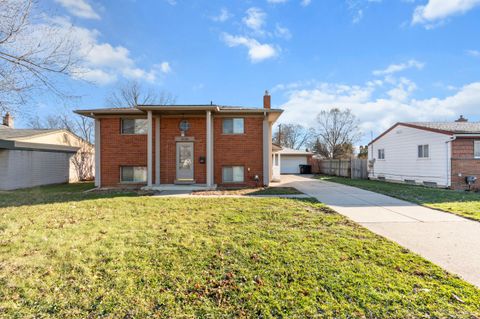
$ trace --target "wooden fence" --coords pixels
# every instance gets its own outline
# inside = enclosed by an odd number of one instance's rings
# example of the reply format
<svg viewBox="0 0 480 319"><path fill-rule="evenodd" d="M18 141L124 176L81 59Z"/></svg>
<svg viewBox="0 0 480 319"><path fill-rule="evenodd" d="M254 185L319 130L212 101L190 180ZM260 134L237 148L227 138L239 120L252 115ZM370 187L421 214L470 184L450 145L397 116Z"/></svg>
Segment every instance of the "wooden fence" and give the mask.
<svg viewBox="0 0 480 319"><path fill-rule="evenodd" d="M346 160L312 160L312 171L315 173L352 178L353 179L368 179L368 168L367 170L368 162L366 159L348 159Z"/></svg>

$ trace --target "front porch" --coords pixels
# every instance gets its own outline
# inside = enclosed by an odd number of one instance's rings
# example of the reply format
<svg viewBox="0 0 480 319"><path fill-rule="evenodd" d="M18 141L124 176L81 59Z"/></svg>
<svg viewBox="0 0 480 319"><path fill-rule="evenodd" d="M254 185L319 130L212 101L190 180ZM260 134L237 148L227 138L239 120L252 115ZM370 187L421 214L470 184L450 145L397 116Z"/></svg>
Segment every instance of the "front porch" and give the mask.
<svg viewBox="0 0 480 319"><path fill-rule="evenodd" d="M213 112L219 108L215 106L205 106L200 109L196 107L180 106L172 107L144 106L140 108L147 113L147 185L142 189L160 191L188 191L217 189L214 183L213 140ZM171 135L164 137L161 128L162 121L183 116L190 118L202 118L206 120L200 125L204 127L202 132L195 131L203 137L199 139L198 136L187 135L190 125L189 121L182 121L175 136ZM166 173L171 176L162 178L161 173L161 159L167 159L176 165L172 167L168 163L169 169ZM161 155L162 144L163 140L167 143L174 143L174 149L170 149L165 156ZM196 148L196 143L200 143L202 151L198 152ZM171 174L175 174L175 178L173 180ZM165 165L162 172L165 174ZM165 183L166 178L170 183ZM173 154L174 158L169 158Z"/></svg>

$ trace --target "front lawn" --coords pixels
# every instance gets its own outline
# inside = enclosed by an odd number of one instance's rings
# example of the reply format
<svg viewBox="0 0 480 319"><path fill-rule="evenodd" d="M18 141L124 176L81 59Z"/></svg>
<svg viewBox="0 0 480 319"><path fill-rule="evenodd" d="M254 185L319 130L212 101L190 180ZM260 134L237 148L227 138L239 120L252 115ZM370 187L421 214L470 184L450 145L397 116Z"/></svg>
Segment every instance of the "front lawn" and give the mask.
<svg viewBox="0 0 480 319"><path fill-rule="evenodd" d="M220 188L216 190L210 191L195 191L194 193L198 195L251 195L249 196L262 195L272 196L279 195L299 195L303 193L292 187L264 187L260 188L238 188L234 189L228 188Z"/></svg>
<svg viewBox="0 0 480 319"><path fill-rule="evenodd" d="M394 183L372 180L351 179L347 178L331 176L320 176L319 178L323 180L339 183L364 189L387 195L429 207L452 213L472 219L480 221L480 193L476 193L443 189L412 185Z"/></svg>
<svg viewBox="0 0 480 319"><path fill-rule="evenodd" d="M429 262L349 221L320 204L309 200L266 198L166 198L139 196L129 193L79 193L65 185L65 189L36 191L32 198L27 191L1 193L0 199L0 318L229 318L233 317L278 318L332 317L347 318L472 318L480 316L480 291Z"/></svg>

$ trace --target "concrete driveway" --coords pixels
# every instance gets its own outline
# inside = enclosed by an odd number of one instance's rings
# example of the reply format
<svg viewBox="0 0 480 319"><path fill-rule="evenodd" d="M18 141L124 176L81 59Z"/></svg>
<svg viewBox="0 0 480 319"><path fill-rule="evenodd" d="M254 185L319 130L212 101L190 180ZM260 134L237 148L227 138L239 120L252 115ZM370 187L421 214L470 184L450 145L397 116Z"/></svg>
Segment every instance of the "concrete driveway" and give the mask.
<svg viewBox="0 0 480 319"><path fill-rule="evenodd" d="M292 186L326 204L336 211L374 232L384 237L394 241L473 284L480 288L480 222L470 220L448 213L441 212L377 193L335 183L313 179L307 176L289 175L282 175L282 182L271 185Z"/></svg>

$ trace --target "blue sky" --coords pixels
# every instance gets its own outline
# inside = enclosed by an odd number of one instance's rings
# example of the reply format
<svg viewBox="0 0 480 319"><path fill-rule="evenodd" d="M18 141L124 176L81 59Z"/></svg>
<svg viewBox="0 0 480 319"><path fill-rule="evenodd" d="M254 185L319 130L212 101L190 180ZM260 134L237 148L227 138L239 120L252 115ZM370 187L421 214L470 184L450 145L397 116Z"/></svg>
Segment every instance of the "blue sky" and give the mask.
<svg viewBox="0 0 480 319"><path fill-rule="evenodd" d="M315 127L315 114L331 107L350 108L360 119L365 141L397 121L450 121L463 114L471 120L480 120L480 0L259 0L255 1L179 0L136 1L132 0L101 1L97 0L47 0L42 3L52 21L67 29L73 24L72 34L82 42L85 56L82 75L89 83L78 79L64 80L65 88L81 98L66 102L47 96L37 98L32 107L40 114L50 114L60 109L105 107L105 97L116 87L126 80L138 80L145 86L160 91L168 91L177 97L177 103L194 104L214 103L228 105L261 106L263 91L271 90L273 106L286 109L279 122L293 122Z"/></svg>

